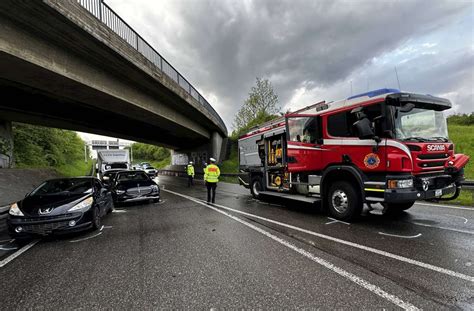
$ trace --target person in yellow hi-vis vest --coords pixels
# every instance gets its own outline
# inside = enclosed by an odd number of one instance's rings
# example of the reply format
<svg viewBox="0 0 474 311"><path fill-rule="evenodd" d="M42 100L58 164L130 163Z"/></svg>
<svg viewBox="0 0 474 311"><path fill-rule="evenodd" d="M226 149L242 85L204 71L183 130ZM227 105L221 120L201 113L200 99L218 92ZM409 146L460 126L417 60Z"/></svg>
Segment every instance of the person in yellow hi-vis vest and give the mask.
<svg viewBox="0 0 474 311"><path fill-rule="evenodd" d="M188 187L191 187L193 184L194 175L195 175L193 163L191 160L187 166L186 170L188 177Z"/></svg>
<svg viewBox="0 0 474 311"><path fill-rule="evenodd" d="M205 167L204 172L204 179L206 184L207 190L207 202L208 204L213 203L215 203L215 194L218 181L219 181L220 171L219 167L215 164L216 160L214 158L210 158L210 164ZM212 201L211 198L211 191L212 193Z"/></svg>

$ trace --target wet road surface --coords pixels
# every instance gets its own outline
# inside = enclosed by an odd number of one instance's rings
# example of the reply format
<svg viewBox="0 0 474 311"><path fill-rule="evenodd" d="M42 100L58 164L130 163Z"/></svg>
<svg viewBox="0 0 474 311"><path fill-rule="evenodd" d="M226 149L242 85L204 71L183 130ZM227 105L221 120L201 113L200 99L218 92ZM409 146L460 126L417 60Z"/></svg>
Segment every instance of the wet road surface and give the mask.
<svg viewBox="0 0 474 311"><path fill-rule="evenodd" d="M5 282L0 293L2 309L56 308L63 309L109 309L198 308L202 309L228 308L417 309L474 309L474 276L473 261L474 209L444 208L428 204L418 205L396 217L382 216L380 210L365 213L361 220L349 224L330 219L316 207L301 204L291 205L276 201L261 202L253 199L248 190L238 185L219 183L215 206L209 206L201 201L206 197L205 187L198 182L192 189L186 188L186 179L161 177L162 202L120 206L103 220L104 226L101 231L33 242L21 255L10 259L22 247L4 237L0 257L0 278Z"/></svg>

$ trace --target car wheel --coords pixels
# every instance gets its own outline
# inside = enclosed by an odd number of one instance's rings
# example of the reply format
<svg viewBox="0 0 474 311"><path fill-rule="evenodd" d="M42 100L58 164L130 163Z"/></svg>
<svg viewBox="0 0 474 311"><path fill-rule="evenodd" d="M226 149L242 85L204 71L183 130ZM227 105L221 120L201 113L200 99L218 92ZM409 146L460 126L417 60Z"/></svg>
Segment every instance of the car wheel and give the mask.
<svg viewBox="0 0 474 311"><path fill-rule="evenodd" d="M353 186L349 183L344 181L339 181L333 183L329 189L327 196L327 201L326 201L330 215L339 220L349 221L361 215L363 205L360 197L357 193Z"/></svg>
<svg viewBox="0 0 474 311"><path fill-rule="evenodd" d="M252 196L256 199L260 198L260 194L263 189L262 181L260 177L256 176L252 178L250 188Z"/></svg>
<svg viewBox="0 0 474 311"><path fill-rule="evenodd" d="M408 202L406 203L383 203L384 209L384 214L397 214L409 209L410 208L414 205L415 202Z"/></svg>
<svg viewBox="0 0 474 311"><path fill-rule="evenodd" d="M100 212L98 207L96 205L93 209L92 214L92 225L94 229L95 230L100 229L102 225L101 220Z"/></svg>

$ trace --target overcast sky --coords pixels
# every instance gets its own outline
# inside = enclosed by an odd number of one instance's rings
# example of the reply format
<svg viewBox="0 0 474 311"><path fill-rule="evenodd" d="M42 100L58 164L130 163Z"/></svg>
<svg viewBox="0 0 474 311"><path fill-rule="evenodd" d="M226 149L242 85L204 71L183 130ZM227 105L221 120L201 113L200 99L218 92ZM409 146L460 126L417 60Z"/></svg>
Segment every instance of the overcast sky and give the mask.
<svg viewBox="0 0 474 311"><path fill-rule="evenodd" d="M159 0L106 0L106 2L172 64L203 94L222 117L231 131L234 116L246 98L257 77L267 78L271 81L278 96L282 110L295 109L323 100L337 100L351 95L351 80L353 94L384 87L398 87L395 71L396 66L402 90L437 95L450 99L454 105L453 111L465 113L474 111L474 6L472 0L376 1L293 0L289 1L265 0Z"/></svg>

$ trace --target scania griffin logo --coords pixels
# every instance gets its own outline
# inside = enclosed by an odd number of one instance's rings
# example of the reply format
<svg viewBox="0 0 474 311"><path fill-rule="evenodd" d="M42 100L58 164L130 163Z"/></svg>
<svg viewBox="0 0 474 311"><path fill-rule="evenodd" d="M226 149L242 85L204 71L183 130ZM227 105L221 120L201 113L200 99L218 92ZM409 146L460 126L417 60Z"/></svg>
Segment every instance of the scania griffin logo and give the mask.
<svg viewBox="0 0 474 311"><path fill-rule="evenodd" d="M446 146L444 145L437 144L435 145L427 145L427 150L430 151L444 151L446 150Z"/></svg>

